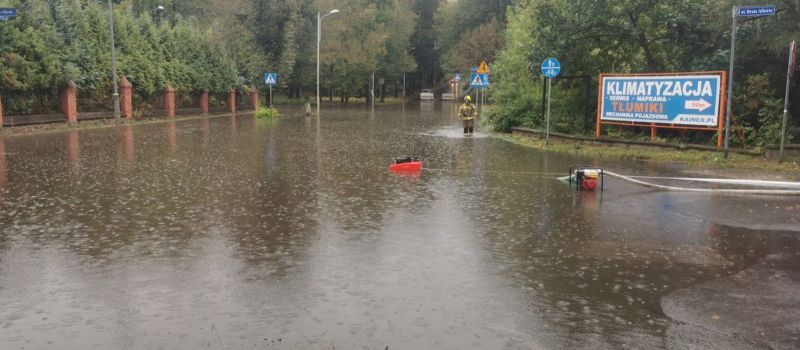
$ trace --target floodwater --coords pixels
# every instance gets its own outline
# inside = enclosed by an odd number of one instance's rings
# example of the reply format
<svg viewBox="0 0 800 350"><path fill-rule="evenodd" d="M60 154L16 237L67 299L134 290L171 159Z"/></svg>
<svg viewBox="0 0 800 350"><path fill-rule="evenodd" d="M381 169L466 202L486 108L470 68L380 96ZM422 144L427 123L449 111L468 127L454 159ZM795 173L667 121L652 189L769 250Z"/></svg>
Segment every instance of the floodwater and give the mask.
<svg viewBox="0 0 800 350"><path fill-rule="evenodd" d="M481 133L465 139L450 104L413 104L371 112L363 108L328 110L321 119L300 116L260 121L244 115L92 130L0 138L0 349L677 349L793 349L800 345L800 199L789 197L758 197L656 192L608 178L604 193L576 193L559 180L573 164L596 163L623 174L660 175L677 171L643 163L599 162L525 148ZM391 157L411 154L425 159L425 170L418 174L393 174L386 171Z"/></svg>

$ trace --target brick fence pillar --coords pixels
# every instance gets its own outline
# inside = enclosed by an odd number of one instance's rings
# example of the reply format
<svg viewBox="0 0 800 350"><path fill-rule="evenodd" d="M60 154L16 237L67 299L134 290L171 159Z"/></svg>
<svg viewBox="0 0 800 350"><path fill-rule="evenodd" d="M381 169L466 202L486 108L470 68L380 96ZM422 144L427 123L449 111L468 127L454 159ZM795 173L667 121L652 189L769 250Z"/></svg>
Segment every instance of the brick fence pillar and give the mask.
<svg viewBox="0 0 800 350"><path fill-rule="evenodd" d="M77 100L76 95L77 91L77 87L74 82L70 81L61 91L60 98L60 111L66 115L67 121L69 123L77 123Z"/></svg>
<svg viewBox="0 0 800 350"><path fill-rule="evenodd" d="M259 99L258 90L254 88L253 88L250 93L251 101L253 110L256 111L258 110L259 104Z"/></svg>
<svg viewBox="0 0 800 350"><path fill-rule="evenodd" d="M169 84L166 89L164 99L165 97L165 102L166 118L173 118L175 115L175 90Z"/></svg>
<svg viewBox="0 0 800 350"><path fill-rule="evenodd" d="M232 89L232 90L229 91L228 100L228 106L231 114L232 113L236 113L236 91Z"/></svg>
<svg viewBox="0 0 800 350"><path fill-rule="evenodd" d="M0 95L0 128L4 127L3 126L3 109L2 102L2 98Z"/></svg>
<svg viewBox="0 0 800 350"><path fill-rule="evenodd" d="M127 78L123 76L119 84L120 93L120 97L121 111L124 116L129 119L134 119L133 109L132 90L132 85Z"/></svg>
<svg viewBox="0 0 800 350"><path fill-rule="evenodd" d="M201 94L200 99L200 107L203 114L208 114L209 112L209 94L208 90L204 90Z"/></svg>

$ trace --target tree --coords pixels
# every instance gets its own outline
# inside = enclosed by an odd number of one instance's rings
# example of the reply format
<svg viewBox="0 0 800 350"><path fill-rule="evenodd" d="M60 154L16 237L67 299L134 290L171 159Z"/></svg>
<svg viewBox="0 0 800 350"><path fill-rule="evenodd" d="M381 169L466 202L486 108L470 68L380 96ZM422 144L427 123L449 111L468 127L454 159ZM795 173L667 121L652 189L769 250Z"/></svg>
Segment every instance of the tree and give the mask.
<svg viewBox="0 0 800 350"><path fill-rule="evenodd" d="M507 8L512 5L512 0L487 1L483 0L463 0L440 6L435 16L435 30L438 53L443 57L442 66L446 71L456 71L477 65L482 60L492 61L502 47L503 42L502 37L505 30ZM468 63L464 63L469 57L474 59ZM473 51L462 51L468 47ZM475 53L476 49L481 51Z"/></svg>

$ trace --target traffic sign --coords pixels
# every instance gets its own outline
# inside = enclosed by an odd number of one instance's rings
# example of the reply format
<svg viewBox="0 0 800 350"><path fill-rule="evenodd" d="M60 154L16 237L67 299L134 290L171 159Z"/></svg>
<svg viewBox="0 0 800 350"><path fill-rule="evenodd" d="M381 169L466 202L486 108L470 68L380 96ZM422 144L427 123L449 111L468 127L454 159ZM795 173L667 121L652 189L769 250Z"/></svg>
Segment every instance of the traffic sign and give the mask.
<svg viewBox="0 0 800 350"><path fill-rule="evenodd" d="M740 17L749 17L768 16L772 16L776 14L776 8L773 4L769 6L751 6L739 7L737 10L737 15Z"/></svg>
<svg viewBox="0 0 800 350"><path fill-rule="evenodd" d="M277 85L277 73L271 72L264 74L264 78L265 84L269 86L273 86Z"/></svg>
<svg viewBox="0 0 800 350"><path fill-rule="evenodd" d="M462 79L459 73L456 73L454 78L453 79L457 81L460 81Z"/></svg>
<svg viewBox="0 0 800 350"><path fill-rule="evenodd" d="M471 75L470 82L470 86L474 88L481 88L490 86L488 74L482 74L474 73L472 74Z"/></svg>
<svg viewBox="0 0 800 350"><path fill-rule="evenodd" d="M549 78L553 78L557 77L560 73L561 67L560 62L555 58L548 58L542 63L541 68L542 73L545 77Z"/></svg>
<svg viewBox="0 0 800 350"><path fill-rule="evenodd" d="M0 21L6 21L12 18L17 16L17 10L14 8L0 8Z"/></svg>
<svg viewBox="0 0 800 350"><path fill-rule="evenodd" d="M0 16L9 17L16 17L17 15L17 10L14 8L0 8Z"/></svg>
<svg viewBox="0 0 800 350"><path fill-rule="evenodd" d="M483 74L485 74L489 73L488 66L485 61L482 61L477 70L476 73Z"/></svg>

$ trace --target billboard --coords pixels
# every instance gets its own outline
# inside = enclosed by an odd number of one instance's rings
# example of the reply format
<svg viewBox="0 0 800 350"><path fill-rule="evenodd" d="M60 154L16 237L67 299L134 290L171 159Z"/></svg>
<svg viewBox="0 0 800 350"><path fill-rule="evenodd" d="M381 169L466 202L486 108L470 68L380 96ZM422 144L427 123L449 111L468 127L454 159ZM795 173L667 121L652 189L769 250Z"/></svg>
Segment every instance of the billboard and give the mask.
<svg viewBox="0 0 800 350"><path fill-rule="evenodd" d="M674 125L713 128L719 125L724 104L723 98L724 86L724 72L703 73L641 74L600 75L600 91L598 111L599 117L598 122L621 122Z"/></svg>

